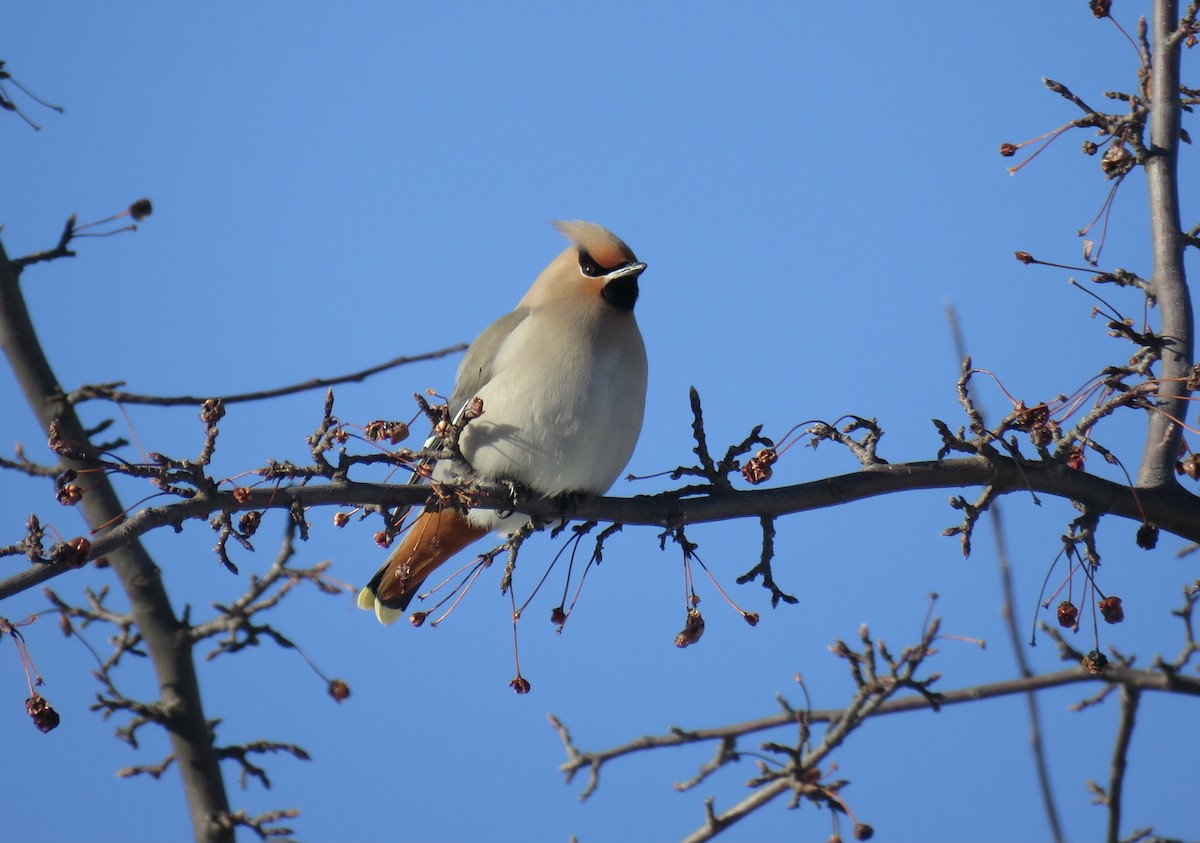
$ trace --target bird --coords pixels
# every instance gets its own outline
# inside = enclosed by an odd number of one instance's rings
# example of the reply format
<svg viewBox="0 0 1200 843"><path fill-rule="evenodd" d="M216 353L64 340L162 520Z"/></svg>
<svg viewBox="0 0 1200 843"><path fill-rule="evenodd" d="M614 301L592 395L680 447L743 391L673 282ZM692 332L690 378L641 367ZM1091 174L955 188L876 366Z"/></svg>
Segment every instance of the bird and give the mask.
<svg viewBox="0 0 1200 843"><path fill-rule="evenodd" d="M489 325L470 345L458 369L448 405L449 416L457 419L470 404L483 412L462 426L458 448L473 471L465 477L450 459L434 462L430 476L437 482L485 481L519 486L548 497L572 494L601 495L608 491L632 456L643 423L648 371L645 344L634 315L641 275L647 267L621 239L600 225L577 220L552 223L570 244L540 273L514 309ZM403 615L427 577L466 546L492 531L511 534L530 522L526 516L481 508L461 512L457 507L426 506L358 597L358 607L374 611L381 624L392 624ZM426 444L427 450L439 446L436 434Z"/></svg>

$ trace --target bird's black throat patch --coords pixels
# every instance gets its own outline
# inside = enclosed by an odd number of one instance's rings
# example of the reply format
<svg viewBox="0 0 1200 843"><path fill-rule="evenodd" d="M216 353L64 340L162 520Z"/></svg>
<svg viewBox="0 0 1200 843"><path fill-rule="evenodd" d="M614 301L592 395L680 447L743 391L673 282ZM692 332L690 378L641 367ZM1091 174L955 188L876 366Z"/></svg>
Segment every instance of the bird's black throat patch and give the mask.
<svg viewBox="0 0 1200 843"><path fill-rule="evenodd" d="M615 309L622 312L629 312L633 310L639 294L638 279L636 275L629 277L625 277L614 279L605 284L601 292L602 298Z"/></svg>

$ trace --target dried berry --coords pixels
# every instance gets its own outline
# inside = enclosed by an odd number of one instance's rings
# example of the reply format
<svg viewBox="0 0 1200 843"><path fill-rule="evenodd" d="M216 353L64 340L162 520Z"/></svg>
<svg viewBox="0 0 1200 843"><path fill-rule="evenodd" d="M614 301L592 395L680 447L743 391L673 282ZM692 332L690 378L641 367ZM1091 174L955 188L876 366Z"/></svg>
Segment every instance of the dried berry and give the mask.
<svg viewBox="0 0 1200 843"><path fill-rule="evenodd" d="M339 704L350 697L350 690L348 685L344 680L338 679L334 679L329 682L328 687L328 692Z"/></svg>
<svg viewBox="0 0 1200 843"><path fill-rule="evenodd" d="M420 611L416 611L410 615L409 620L413 627L418 628L424 624L428 614L428 612Z"/></svg>
<svg viewBox="0 0 1200 843"><path fill-rule="evenodd" d="M407 438L409 434L409 427L407 423L400 421L393 421L375 420L367 424L364 429L364 436L369 441L378 441L386 438L390 444L395 445Z"/></svg>
<svg viewBox="0 0 1200 843"><path fill-rule="evenodd" d="M867 824L861 823L857 823L854 827L853 833L856 840L863 841L869 840L873 837L874 831L873 827Z"/></svg>
<svg viewBox="0 0 1200 843"><path fill-rule="evenodd" d="M520 695L529 693L531 688L530 682L521 675L518 675L510 681L509 685L516 693Z"/></svg>
<svg viewBox="0 0 1200 843"><path fill-rule="evenodd" d="M746 465L741 469L743 476L748 483L755 485L770 479L772 475L771 466L778 460L778 455L774 448L765 448L758 451L756 455L748 461Z"/></svg>
<svg viewBox="0 0 1200 843"><path fill-rule="evenodd" d="M219 399L208 399L203 402L200 415L200 419L207 427L216 424L225 414L225 410L223 402Z"/></svg>
<svg viewBox="0 0 1200 843"><path fill-rule="evenodd" d="M1071 449L1067 458L1067 464L1069 468L1078 471L1083 471L1086 459L1081 448L1077 446Z"/></svg>
<svg viewBox="0 0 1200 843"><path fill-rule="evenodd" d="M1122 606L1122 602L1119 597L1111 596L1099 601L1099 608L1103 618L1108 624L1113 624L1122 622L1124 618L1124 614Z"/></svg>
<svg viewBox="0 0 1200 843"><path fill-rule="evenodd" d="M482 398L476 396L465 408L462 416L464 421L471 421L481 416L484 411L484 406Z"/></svg>
<svg viewBox="0 0 1200 843"><path fill-rule="evenodd" d="M1070 601L1064 600L1059 605L1057 609L1057 619L1060 626L1066 628L1072 628L1077 625L1078 617L1078 609Z"/></svg>
<svg viewBox="0 0 1200 843"><path fill-rule="evenodd" d="M79 486L73 483L68 483L59 487L56 492L56 498L61 505L68 506L72 506L78 503L82 499L83 491Z"/></svg>
<svg viewBox="0 0 1200 843"><path fill-rule="evenodd" d="M396 422L386 432L389 440L389 444L395 445L409 436L409 428L407 424L403 422Z"/></svg>
<svg viewBox="0 0 1200 843"><path fill-rule="evenodd" d="M551 617L551 622L558 626L564 625L567 618L567 614L564 610L563 606L557 606L552 610Z"/></svg>
<svg viewBox="0 0 1200 843"><path fill-rule="evenodd" d="M1018 148L1015 144L1009 143L1000 144L999 151L1002 157L1012 157L1016 152Z"/></svg>
<svg viewBox="0 0 1200 843"><path fill-rule="evenodd" d="M1200 480L1200 455L1194 454L1190 454L1177 464L1177 472L1185 474L1194 480Z"/></svg>
<svg viewBox="0 0 1200 843"><path fill-rule="evenodd" d="M1101 157L1100 166L1106 177L1110 179L1125 175L1133 168L1135 161L1135 156L1118 140L1109 146Z"/></svg>
<svg viewBox="0 0 1200 843"><path fill-rule="evenodd" d="M261 522L262 512L252 510L244 513L239 519L238 526L241 533L245 536L251 536L256 532Z"/></svg>
<svg viewBox="0 0 1200 843"><path fill-rule="evenodd" d="M1041 425L1033 427L1029 432L1031 441L1037 448L1045 448L1052 444L1054 437L1053 429L1048 425Z"/></svg>
<svg viewBox="0 0 1200 843"><path fill-rule="evenodd" d="M48 446L51 451L60 456L62 456L69 451L69 447L60 434L60 428L58 420L52 420L49 426L48 435Z"/></svg>
<svg viewBox="0 0 1200 843"><path fill-rule="evenodd" d="M675 640L675 645L680 648L685 648L698 642L702 636L706 626L699 610L693 608L688 611L684 629L678 634Z"/></svg>
<svg viewBox="0 0 1200 843"><path fill-rule="evenodd" d="M36 693L25 701L27 712L32 719L36 728L43 733L47 733L57 727L60 722L60 716L41 695Z"/></svg>

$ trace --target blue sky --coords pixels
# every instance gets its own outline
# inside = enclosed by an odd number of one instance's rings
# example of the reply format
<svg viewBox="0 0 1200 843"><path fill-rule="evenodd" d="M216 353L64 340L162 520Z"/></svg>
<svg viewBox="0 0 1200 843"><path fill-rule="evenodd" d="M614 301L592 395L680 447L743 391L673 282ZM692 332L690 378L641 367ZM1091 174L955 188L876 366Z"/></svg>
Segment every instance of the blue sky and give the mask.
<svg viewBox="0 0 1200 843"><path fill-rule="evenodd" d="M1019 1L1007 4L688 4L247 4L193 11L159 4L26 3L5 11L7 70L67 113L55 116L15 96L44 130L0 120L7 160L0 197L4 245L13 256L52 246L68 213L95 220L148 195L156 211L136 235L77 242L78 258L28 270L23 285L57 373L66 386L123 379L140 393L230 393L337 374L469 339L514 303L563 244L546 220L579 217L612 227L648 264L638 310L651 364L646 426L629 470L647 475L691 461L687 387L700 389L713 442L739 441L755 423L777 437L797 422L852 413L879 418L887 460L931 459L939 445L930 417L961 424L945 305L957 307L973 357L1031 403L1070 391L1130 349L1106 335L1066 272L1020 266L1014 249L1070 264L1108 185L1074 133L1013 179L995 150L1062 125L1077 114L1039 82L1051 75L1099 106L1104 90L1131 88L1137 60L1122 36L1078 4ZM799 705L798 672L819 708L843 704L853 687L827 645L856 635L861 621L895 645L914 642L932 590L947 631L990 641L985 651L947 639L935 663L945 689L1011 677L990 535L981 529L971 560L939 532L958 520L941 492L877 500L779 521L776 576L801 604L772 610L762 588L732 583L758 558L755 522L698 527L690 534L721 584L763 621L752 630L702 581L707 635L686 652L671 646L683 615L678 551L659 552L653 530L628 528L613 541L561 637L544 621L555 600L542 595L521 625L521 661L534 693L511 693L511 630L493 569L440 629L382 628L345 597L298 593L270 618L354 694L338 707L295 654L266 649L201 665L205 704L227 743L264 738L303 744L314 760L267 759L274 790L229 788L236 808L300 807L296 834L304 840L654 840L679 838L700 824L705 795L726 808L746 794L747 762L682 795L670 783L690 778L712 748L683 749L614 762L586 805L556 771L563 752L544 715L555 712L588 750L677 726L702 727L774 713L777 692ZM11 646L0 647L0 740L7 750L3 841L145 841L186 838L189 827L177 781L116 780L116 768L159 761L166 741L150 735L134 753L92 712L91 657L47 616L25 632L63 726L43 737L22 714L23 678ZM1047 840L1030 759L1023 702L1015 699L871 723L836 756L852 808L886 840ZM1126 599L1127 623L1103 630L1105 642L1149 660L1179 650L1178 624L1166 615L1196 571L1169 536L1152 555L1133 547L1133 525L1109 521L1100 530L1106 586ZM1194 710L1155 696L1145 700L1132 752L1125 825L1187 835L1194 819ZM1106 821L1083 782L1106 779L1116 706L1066 713L1090 688L1044 695L1051 768L1070 839L1099 839ZM273 555L282 519L268 516L238 578L219 567L204 523L149 538L176 602L201 613L236 596ZM274 458L303 460L322 397L311 393L230 411L222 426L216 469L233 475ZM1072 512L1067 502L1006 500L1022 621L1029 624L1040 584ZM455 359L390 372L337 390L337 415L350 422L410 415L412 391L451 388ZM361 585L382 559L366 524L334 530L331 511L317 511L299 563L333 560L332 576ZM86 406L89 421L113 416L149 450L188 455L202 440L193 411ZM0 542L15 541L30 510L68 536L81 532L78 514L55 507L47 484L0 473ZM1102 263L1147 273L1143 190L1133 177L1121 189ZM0 372L0 449L49 461L40 432L6 369ZM772 805L724 839L824 839L827 815ZM788 452L771 482L785 484L856 470L850 455L828 446ZM1141 452L1139 419L1113 423L1102 441L1132 464ZM544 536L524 549L521 570L530 584L557 549ZM52 584L69 601L109 580L91 569ZM12 620L47 608L36 591L3 604ZM150 674L133 664L118 675L128 693L150 692ZM1040 672L1060 669L1048 640L1027 654ZM614 489L616 495L660 491L662 479ZM980 400L998 414L1006 399L985 387ZM1112 296L1122 310L1141 312L1133 294Z"/></svg>

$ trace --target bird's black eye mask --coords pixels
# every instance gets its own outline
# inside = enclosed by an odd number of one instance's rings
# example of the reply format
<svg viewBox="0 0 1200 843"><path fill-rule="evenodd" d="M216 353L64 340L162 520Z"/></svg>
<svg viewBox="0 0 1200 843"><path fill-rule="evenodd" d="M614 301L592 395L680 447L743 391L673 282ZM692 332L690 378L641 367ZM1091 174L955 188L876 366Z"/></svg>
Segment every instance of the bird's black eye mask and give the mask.
<svg viewBox="0 0 1200 843"><path fill-rule="evenodd" d="M607 282L601 290L601 297L617 310L624 312L632 311L638 297L638 280L637 275L618 278ZM615 271L621 267L603 268L586 250L579 248L579 262L580 270L584 276L592 278L601 278Z"/></svg>
<svg viewBox="0 0 1200 843"><path fill-rule="evenodd" d="M602 277L612 270L607 270L600 266L590 254L585 250L579 248L579 266L582 273L588 277Z"/></svg>

